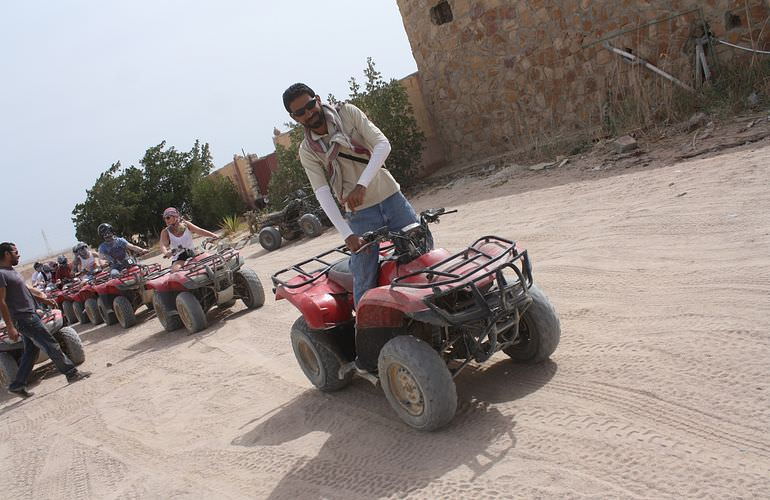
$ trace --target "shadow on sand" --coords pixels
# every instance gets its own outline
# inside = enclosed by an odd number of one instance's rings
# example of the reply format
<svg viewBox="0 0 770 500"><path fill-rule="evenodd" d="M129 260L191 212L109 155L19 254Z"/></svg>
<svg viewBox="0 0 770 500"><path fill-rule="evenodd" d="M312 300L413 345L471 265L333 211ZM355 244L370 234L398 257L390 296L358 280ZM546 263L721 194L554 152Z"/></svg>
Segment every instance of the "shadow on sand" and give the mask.
<svg viewBox="0 0 770 500"><path fill-rule="evenodd" d="M456 491L442 491L441 495L457 496L467 487L466 495L472 494L472 482L502 460L515 445L515 415L504 415L495 404L515 401L545 386L557 371L557 365L550 361L536 366L521 366L506 360L484 367L469 367L456 379L459 399L457 414L449 426L437 432L423 433L406 426L398 419L380 390L361 380L348 389L332 394L309 390L266 415L258 417L243 426L258 425L231 441L233 445L252 447L279 446L318 431L329 436L314 457L293 455L294 462L271 493L270 498L348 498L402 496L420 490L458 467L466 466L472 476L461 486L457 480L446 486Z"/></svg>

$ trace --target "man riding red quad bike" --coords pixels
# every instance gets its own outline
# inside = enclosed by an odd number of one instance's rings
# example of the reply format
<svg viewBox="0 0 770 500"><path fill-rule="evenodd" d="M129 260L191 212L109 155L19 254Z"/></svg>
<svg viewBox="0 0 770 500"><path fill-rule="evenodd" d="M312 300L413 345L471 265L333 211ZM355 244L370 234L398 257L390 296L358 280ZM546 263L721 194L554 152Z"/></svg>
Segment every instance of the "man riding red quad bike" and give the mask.
<svg viewBox="0 0 770 500"><path fill-rule="evenodd" d="M385 228L364 235L368 247L379 245L380 265L378 287L368 290L361 298L353 316L353 279L348 266L349 252L341 246L278 272L272 278L277 299L286 299L303 313L291 328L292 346L300 367L313 384L322 391L335 391L348 385L354 373L382 386L389 403L404 422L420 430L435 430L450 422L456 412L457 396L453 378L472 361L484 362L501 350L517 362L534 363L546 360L555 350L560 338L560 323L555 311L546 296L534 285L527 251L518 247L515 242L496 236L481 237L464 250L453 254L444 249L430 249L428 223L438 222L445 209L422 211L419 223L412 224L395 233Z"/></svg>
<svg viewBox="0 0 770 500"><path fill-rule="evenodd" d="M59 344L65 355L76 365L82 364L85 360L84 350L78 333L71 327L64 326L64 318L61 310L57 309L44 310L39 308L38 313L49 332ZM0 386L7 387L16 377L19 362L24 350L24 344L21 338L14 342L8 335L5 323L0 318ZM46 361L48 357L45 351L41 349L36 364Z"/></svg>
<svg viewBox="0 0 770 500"><path fill-rule="evenodd" d="M166 331L173 331L184 325L190 334L207 328L206 312L215 305L221 308L232 307L239 297L247 308L252 309L262 306L264 302L264 292L260 279L253 270L243 267L243 261L237 249L230 246L219 247L216 252L208 251L212 240L206 240L203 244L204 251L185 262L184 266L177 271L168 268L149 276L145 287L154 290L153 303L158 318Z"/></svg>

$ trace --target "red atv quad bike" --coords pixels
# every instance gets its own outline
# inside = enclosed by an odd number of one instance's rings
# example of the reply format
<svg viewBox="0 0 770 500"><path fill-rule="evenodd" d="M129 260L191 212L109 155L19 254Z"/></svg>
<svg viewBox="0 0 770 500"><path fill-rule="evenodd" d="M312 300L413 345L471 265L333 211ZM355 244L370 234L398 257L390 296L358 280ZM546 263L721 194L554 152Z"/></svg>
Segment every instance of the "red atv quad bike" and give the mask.
<svg viewBox="0 0 770 500"><path fill-rule="evenodd" d="M153 290L146 287L147 280L159 272L161 268L160 264L146 265L140 264L132 259L129 267L121 271L118 276L95 280L94 290L98 295L97 301L99 313L107 326L118 322L122 328L129 328L137 324L136 311L143 304L149 309L153 309Z"/></svg>
<svg viewBox="0 0 770 500"><path fill-rule="evenodd" d="M70 324L79 323L83 324L92 323L96 325L103 323L103 319L98 309L97 294L94 288L95 284L103 282L109 279L109 271L101 271L94 275L86 275L75 279L63 288L61 298L62 302L61 307L68 319L73 315L76 321L71 321Z"/></svg>
<svg viewBox="0 0 770 500"><path fill-rule="evenodd" d="M233 307L237 299L241 299L246 307L250 309L261 307L264 302L264 291L261 281L254 271L244 267L238 249L231 246L220 246L214 252L211 240L206 240L202 245L205 250L186 262L182 268L174 272L169 268L156 273L148 279L146 286L154 291L153 302L157 316L166 331L173 331L184 325L190 334L207 328L207 311L215 305L221 308Z"/></svg>
<svg viewBox="0 0 770 500"><path fill-rule="evenodd" d="M49 332L59 344L62 350L75 365L81 365L85 360L85 354L79 335L73 328L64 326L65 321L61 309L39 309L38 313ZM6 324L0 318L0 386L6 387L15 379L18 369L18 364L23 353L23 340L13 341L7 334ZM41 348L36 363L41 363L49 359L47 355Z"/></svg>
<svg viewBox="0 0 770 500"><path fill-rule="evenodd" d="M352 297L353 279L349 269L349 252L341 246L278 272L272 278L277 299L287 299L302 313L291 328L292 346L299 365L311 382L322 391L338 390L348 385L355 373L381 386L390 404L401 419L412 427L425 431L438 429L452 420L458 404L454 379L471 361L484 362L501 350L518 363L536 363L546 360L555 350L560 338L560 324L557 314L547 298L533 283L531 265L526 251L512 241L496 236L482 236L464 250L454 253L439 248L430 250L428 223L438 222L440 216L448 213L443 208L421 212L420 221L395 232L382 228L363 236L369 246L379 245L380 263L378 286L363 295L354 314Z"/></svg>

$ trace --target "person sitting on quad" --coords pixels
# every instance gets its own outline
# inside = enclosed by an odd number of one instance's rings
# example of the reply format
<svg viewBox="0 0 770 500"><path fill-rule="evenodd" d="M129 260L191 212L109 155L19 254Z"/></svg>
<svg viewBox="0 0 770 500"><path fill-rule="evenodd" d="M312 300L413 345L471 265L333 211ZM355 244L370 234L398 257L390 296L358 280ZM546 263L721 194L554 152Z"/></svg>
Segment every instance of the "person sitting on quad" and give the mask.
<svg viewBox="0 0 770 500"><path fill-rule="evenodd" d="M101 267L104 267L105 263L100 257L98 253L90 249L86 243L82 242L78 242L72 249L74 256L72 270L74 274L79 274L84 273L89 277L96 273Z"/></svg>
<svg viewBox="0 0 770 500"><path fill-rule="evenodd" d="M195 256L195 247L193 241L193 234L209 237L215 239L219 238L216 234L201 228L188 221L182 219L178 210L172 206L163 211L163 218L167 227L162 230L160 234L160 244L164 257L171 257L172 261L172 271L177 271L184 265L185 261Z"/></svg>
<svg viewBox="0 0 770 500"><path fill-rule="evenodd" d="M36 272L32 277L32 282L33 286L39 289L43 289L54 279L54 275L49 265L47 264L41 264L40 262L36 262L33 266Z"/></svg>
<svg viewBox="0 0 770 500"><path fill-rule="evenodd" d="M128 250L142 256L149 251L133 244L120 237L115 237L113 227L107 223L103 223L98 226L97 233L105 240L100 245L98 250L100 255L107 261L111 268L110 275L115 276L119 275L121 271L129 268L132 264Z"/></svg>
<svg viewBox="0 0 770 500"><path fill-rule="evenodd" d="M57 259L58 266L54 275L54 282L59 283L63 283L71 280L73 276L72 275L72 270L68 262L68 259L63 255L59 255Z"/></svg>
<svg viewBox="0 0 770 500"><path fill-rule="evenodd" d="M35 262L33 266L34 272L31 278L31 282L34 287L38 288L41 286L45 287L45 279L42 273L42 264L39 262Z"/></svg>
<svg viewBox="0 0 770 500"><path fill-rule="evenodd" d="M299 158L320 205L344 240L349 250L356 253L365 243L362 234L386 226L395 232L419 220L415 212L400 190L400 186L383 165L391 150L390 142L359 108L349 103L340 103L335 106L322 104L319 96L306 84L296 83L283 92L283 103L290 116L304 127L304 139L299 146ZM350 268L353 275L354 301L356 305L367 290L376 286L379 268L379 254L374 248L350 256ZM344 219L332 196L332 192L348 211ZM428 241L432 248L432 237Z"/></svg>

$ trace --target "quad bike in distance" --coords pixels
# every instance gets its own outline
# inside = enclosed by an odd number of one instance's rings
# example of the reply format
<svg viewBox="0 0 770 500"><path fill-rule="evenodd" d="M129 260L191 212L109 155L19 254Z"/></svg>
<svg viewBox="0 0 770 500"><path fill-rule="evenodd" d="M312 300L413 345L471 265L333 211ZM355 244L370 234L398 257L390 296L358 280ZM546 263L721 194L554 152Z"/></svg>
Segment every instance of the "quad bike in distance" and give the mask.
<svg viewBox="0 0 770 500"><path fill-rule="evenodd" d="M456 411L457 397L454 379L468 363L486 361L501 350L516 362L535 363L547 360L557 347L560 337L560 320L545 294L533 282L531 265L527 252L513 241L496 236L483 236L462 251L453 253L441 248L431 249L428 223L438 222L440 216L453 212L437 209L421 212L420 221L395 232L382 228L364 235L368 247L378 248L380 255L379 285L363 294L354 314L352 294L353 279L349 267L349 252L341 246L278 272L272 277L277 300L286 299L302 312L291 328L292 346L299 365L310 381L321 391L338 390L348 385L354 373L381 386L391 406L402 420L416 429L428 431L438 429L451 421Z"/></svg>
<svg viewBox="0 0 770 500"><path fill-rule="evenodd" d="M158 264L148 265L140 264L131 259L131 264L117 276L98 280L94 286L94 290L98 295L97 301L99 313L107 325L118 323L124 328L129 328L137 324L136 310L144 304L148 309L153 309L153 290L145 286L148 279L159 272L162 267Z"/></svg>
<svg viewBox="0 0 770 500"><path fill-rule="evenodd" d="M64 326L65 319L60 309L39 309L38 313L47 329L58 343L66 356L76 365L82 364L85 360L85 354L81 340L77 332L72 327ZM20 361L24 348L22 338L14 342L8 335L5 323L0 318L0 386L6 387L15 379ZM35 364L41 363L49 359L45 351L41 349Z"/></svg>
<svg viewBox="0 0 770 500"><path fill-rule="evenodd" d="M302 190L297 190L284 201L285 205L282 210L265 215L260 223L259 241L263 248L269 251L275 250L281 247L283 239L290 241L297 239L303 234L309 237L317 237L323 232L324 226L331 226L330 222L325 214L318 204L314 195L307 196Z"/></svg>
<svg viewBox="0 0 770 500"><path fill-rule="evenodd" d="M214 306L222 308L232 307L239 298L249 310L260 307L264 304L264 292L261 281L254 271L243 266L243 260L237 248L230 246L219 246L215 248L211 239L203 242L203 252L188 260L177 272L170 268L157 272L147 278L146 287L154 291L153 302L157 316L166 331L173 331L184 325L190 334L207 328L207 311ZM244 244L249 240L242 240Z"/></svg>
<svg viewBox="0 0 770 500"><path fill-rule="evenodd" d="M96 284L102 283L109 279L109 270L103 271L96 270L93 274L87 274L75 279L63 287L61 297L61 308L71 324L79 323L84 324L91 323L98 325L104 322L98 307L97 294L94 288Z"/></svg>

